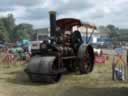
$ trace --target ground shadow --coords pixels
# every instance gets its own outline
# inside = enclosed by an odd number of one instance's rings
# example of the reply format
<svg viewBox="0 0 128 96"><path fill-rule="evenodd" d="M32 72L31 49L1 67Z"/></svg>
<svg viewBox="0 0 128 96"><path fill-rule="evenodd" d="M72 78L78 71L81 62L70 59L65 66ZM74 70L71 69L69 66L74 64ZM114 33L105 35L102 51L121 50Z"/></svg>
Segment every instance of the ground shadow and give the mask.
<svg viewBox="0 0 128 96"><path fill-rule="evenodd" d="M17 84L23 85L27 86L27 85L31 86L35 85L34 86L38 85L36 86L45 85L53 84L55 83L41 82L32 82L24 71L21 71L17 72L13 78L5 78L7 79L4 78L7 82Z"/></svg>
<svg viewBox="0 0 128 96"><path fill-rule="evenodd" d="M80 87L76 86L78 87L73 87L66 90L65 90L58 95L59 96L128 96L128 88L88 88Z"/></svg>
<svg viewBox="0 0 128 96"><path fill-rule="evenodd" d="M32 82L28 76L25 72L20 70L21 71L17 70L16 71L10 72L4 72L4 74L10 75L14 75L14 77L12 78L2 78L4 79L8 82L11 83L23 85L33 85L31 86L35 85L39 85L37 86L41 85L45 85L54 84L58 82L51 83L45 82ZM63 75L65 74L66 75L72 74L79 75L81 74L78 72L72 72L68 73L70 72L65 72ZM64 77L62 76L62 78L60 80Z"/></svg>

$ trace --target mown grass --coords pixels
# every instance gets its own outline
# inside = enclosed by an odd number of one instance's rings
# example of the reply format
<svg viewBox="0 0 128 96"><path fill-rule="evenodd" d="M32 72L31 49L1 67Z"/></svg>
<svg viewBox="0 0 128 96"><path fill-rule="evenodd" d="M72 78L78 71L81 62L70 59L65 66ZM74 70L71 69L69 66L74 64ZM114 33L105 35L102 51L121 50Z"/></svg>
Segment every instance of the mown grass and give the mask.
<svg viewBox="0 0 128 96"><path fill-rule="evenodd" d="M100 95L109 96L127 96L128 90L128 82L126 81L112 81L112 76L111 61L107 64L96 64L93 71L89 74L84 75L80 75L77 73L65 74L58 83L52 84L44 84L34 83L30 82L27 76L24 72L24 68L26 65L17 64L13 65L11 65L8 67L5 66L7 65L0 65L0 96L96 96Z"/></svg>

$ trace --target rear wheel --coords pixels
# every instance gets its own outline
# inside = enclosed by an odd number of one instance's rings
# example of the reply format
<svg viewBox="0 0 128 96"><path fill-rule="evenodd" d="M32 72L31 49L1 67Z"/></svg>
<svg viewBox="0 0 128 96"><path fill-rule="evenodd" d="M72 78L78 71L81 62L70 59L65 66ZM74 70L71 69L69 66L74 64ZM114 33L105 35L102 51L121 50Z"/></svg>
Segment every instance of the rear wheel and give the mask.
<svg viewBox="0 0 128 96"><path fill-rule="evenodd" d="M81 74L85 73L86 74L92 71L94 66L94 53L93 48L89 45L81 45L79 49L78 55L79 57L80 62L79 67L80 72Z"/></svg>

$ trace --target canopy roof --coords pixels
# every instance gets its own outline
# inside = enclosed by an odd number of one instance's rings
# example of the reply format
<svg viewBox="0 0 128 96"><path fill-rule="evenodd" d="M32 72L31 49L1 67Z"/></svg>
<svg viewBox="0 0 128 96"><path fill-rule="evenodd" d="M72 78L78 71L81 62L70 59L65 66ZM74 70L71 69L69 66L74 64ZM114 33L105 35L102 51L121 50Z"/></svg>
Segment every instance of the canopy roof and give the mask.
<svg viewBox="0 0 128 96"><path fill-rule="evenodd" d="M61 19L60 19L56 21L56 25L62 29L70 29L74 26L84 26L88 28L96 29L96 26L85 23L82 23L79 19L71 18L63 18Z"/></svg>

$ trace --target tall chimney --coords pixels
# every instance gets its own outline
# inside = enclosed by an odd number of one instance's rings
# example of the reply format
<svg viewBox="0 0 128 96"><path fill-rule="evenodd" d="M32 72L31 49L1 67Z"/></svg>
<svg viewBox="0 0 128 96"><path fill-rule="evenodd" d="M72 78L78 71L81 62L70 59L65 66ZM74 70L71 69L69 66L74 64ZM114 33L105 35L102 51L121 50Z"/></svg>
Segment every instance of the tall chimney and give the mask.
<svg viewBox="0 0 128 96"><path fill-rule="evenodd" d="M49 11L50 24L50 36L52 37L56 35L55 33L56 31L56 12L54 11Z"/></svg>

